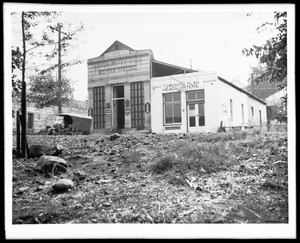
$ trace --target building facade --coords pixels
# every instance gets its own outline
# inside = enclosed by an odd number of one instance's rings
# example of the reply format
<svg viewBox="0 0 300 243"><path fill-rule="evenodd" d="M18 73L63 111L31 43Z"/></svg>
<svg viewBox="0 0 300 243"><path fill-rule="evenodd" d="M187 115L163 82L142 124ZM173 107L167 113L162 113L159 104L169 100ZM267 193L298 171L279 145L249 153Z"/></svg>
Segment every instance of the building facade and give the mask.
<svg viewBox="0 0 300 243"><path fill-rule="evenodd" d="M151 96L150 81L152 77L158 77L180 73L194 72L193 70L187 69L155 60L152 51L148 49L144 50L135 50L116 40L111 46L98 57L88 59L88 95L89 107L93 116L92 132L115 131L146 130L151 131Z"/></svg>
<svg viewBox="0 0 300 243"><path fill-rule="evenodd" d="M91 132L98 132L113 131L124 132L134 130L144 130L158 133L179 132L216 132L222 123L226 127L237 127L258 126L266 123L266 103L235 85L219 77L216 72L200 72L155 60L153 53L150 49L140 50L135 50L116 40L110 47L99 56L88 60L88 105L93 121Z"/></svg>
<svg viewBox="0 0 300 243"><path fill-rule="evenodd" d="M194 72L194 73L175 75L153 78L151 80L151 100L153 105L151 120L152 132L159 133L174 133L197 132L217 132L220 127L221 121L223 126L232 128L237 127L242 128L256 126L262 126L267 123L266 112L266 103L242 89L218 76L216 72Z"/></svg>

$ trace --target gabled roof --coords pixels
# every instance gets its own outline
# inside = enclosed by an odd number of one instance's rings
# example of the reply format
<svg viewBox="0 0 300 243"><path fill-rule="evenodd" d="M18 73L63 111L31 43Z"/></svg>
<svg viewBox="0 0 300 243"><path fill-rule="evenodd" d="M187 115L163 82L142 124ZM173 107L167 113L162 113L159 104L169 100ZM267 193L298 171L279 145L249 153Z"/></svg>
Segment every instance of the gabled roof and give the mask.
<svg viewBox="0 0 300 243"><path fill-rule="evenodd" d="M118 50L128 50L133 51L135 50L130 47L117 40L114 43L101 54L100 57L107 53Z"/></svg>
<svg viewBox="0 0 300 243"><path fill-rule="evenodd" d="M253 99L254 99L259 102L265 105L266 105L266 102L265 102L257 97L253 95L245 90L239 87L228 81L224 79L219 76L218 75L218 79L224 83L229 85L230 86L231 86L236 89L239 90L239 91L244 93Z"/></svg>

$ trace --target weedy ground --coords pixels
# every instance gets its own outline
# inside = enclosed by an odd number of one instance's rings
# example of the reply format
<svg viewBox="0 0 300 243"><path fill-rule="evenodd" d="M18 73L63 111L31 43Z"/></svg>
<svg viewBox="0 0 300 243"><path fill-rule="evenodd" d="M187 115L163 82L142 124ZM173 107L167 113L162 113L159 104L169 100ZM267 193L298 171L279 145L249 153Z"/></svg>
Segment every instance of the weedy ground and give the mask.
<svg viewBox="0 0 300 243"><path fill-rule="evenodd" d="M35 170L36 159L13 159L13 203L12 207L13 224L49 224L72 223L261 223L288 223L288 178L287 133L265 133L243 131L212 134L195 134L163 135L151 134L123 135L114 141L109 141L109 135L67 136L55 136L33 135L28 137L29 145L38 144L53 146L59 143L65 148L60 156L66 160L69 166L67 173L61 175L46 177ZM74 180L75 186L71 190L59 193L52 190L52 184L60 178L68 178Z"/></svg>

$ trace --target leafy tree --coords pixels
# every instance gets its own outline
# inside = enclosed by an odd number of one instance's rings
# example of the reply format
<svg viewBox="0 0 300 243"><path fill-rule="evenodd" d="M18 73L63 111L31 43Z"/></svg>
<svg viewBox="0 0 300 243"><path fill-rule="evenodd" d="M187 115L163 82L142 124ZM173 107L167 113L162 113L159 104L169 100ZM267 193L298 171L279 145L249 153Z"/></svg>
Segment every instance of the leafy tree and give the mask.
<svg viewBox="0 0 300 243"><path fill-rule="evenodd" d="M20 96L21 84L21 80L25 81L26 77L25 71L29 71L33 70L36 74L38 73L43 76L47 73L50 73L58 67L56 59L58 55L58 26L63 30L61 41L61 54L65 56L70 48L74 47L77 32L84 30L84 26L80 23L75 25L67 22L62 23L58 23L58 17L61 16L62 12L46 11L47 12L35 11L21 12L22 28L22 32L23 36L22 41L23 47L22 51L16 44L12 48L12 77L13 97ZM64 60L60 68L65 68L83 62L77 58L73 60ZM18 16L20 13L13 12L11 16ZM22 79L18 78L21 71ZM28 67L29 63L34 67ZM35 31L38 26L39 31Z"/></svg>
<svg viewBox="0 0 300 243"><path fill-rule="evenodd" d="M22 61L22 54L19 48L20 47L12 47L12 96L14 101L20 101L20 91L22 87L21 86L21 81L18 77L17 72L21 69Z"/></svg>
<svg viewBox="0 0 300 243"><path fill-rule="evenodd" d="M245 88L248 92L252 93L259 98L263 100L264 100L271 95L277 92L278 90L278 83L272 82L271 84L269 81L255 82L255 80L252 84L252 79L254 80L263 74L266 70L266 65L260 64L259 65L252 67L251 68L252 72L251 70L252 75L248 78L248 86ZM254 94L253 92L254 89Z"/></svg>
<svg viewBox="0 0 300 243"><path fill-rule="evenodd" d="M258 83L264 81L268 81L271 83L276 83L281 82L278 86L279 89L282 89L286 87L287 71L287 12L274 12L274 23L265 22L257 28L257 32L264 31L267 27L273 26L276 34L275 36L265 42L263 45L259 46L254 45L250 48L244 48L242 52L247 56L254 56L258 59L260 63L266 66L266 70L255 78L254 82ZM287 102L287 96L282 98L281 108L280 110L285 112L281 113L278 119L280 122L287 121L287 114L286 110Z"/></svg>
<svg viewBox="0 0 300 243"><path fill-rule="evenodd" d="M264 80L268 80L271 82L282 82L286 78L287 74L287 12L275 12L274 16L275 22L273 23L266 22L257 28L257 31L261 31L269 25L273 25L278 32L276 36L266 41L266 43L260 46L253 45L253 47L249 48L244 48L243 53L247 56L254 55L258 59L260 63L266 65L266 71L255 79L256 82L260 82Z"/></svg>
<svg viewBox="0 0 300 243"><path fill-rule="evenodd" d="M61 94L59 98L58 96L59 88L56 80L51 73L48 72L43 74L33 75L29 77L30 82L30 86L28 90L28 101L34 103L36 108L41 108L54 106L58 106L58 104L68 104L72 97L73 91L74 91L71 85L71 80L66 78L62 78L61 85Z"/></svg>

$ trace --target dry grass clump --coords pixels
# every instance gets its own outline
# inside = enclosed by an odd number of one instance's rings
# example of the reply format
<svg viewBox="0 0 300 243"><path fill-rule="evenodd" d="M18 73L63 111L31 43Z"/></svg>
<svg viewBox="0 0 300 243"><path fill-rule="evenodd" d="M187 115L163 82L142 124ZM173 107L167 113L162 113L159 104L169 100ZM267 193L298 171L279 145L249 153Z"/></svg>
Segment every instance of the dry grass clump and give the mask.
<svg viewBox="0 0 300 243"><path fill-rule="evenodd" d="M156 163L152 165L152 168L151 168L154 173L161 174L173 168L176 163L175 157L170 155L162 157L156 162Z"/></svg>

